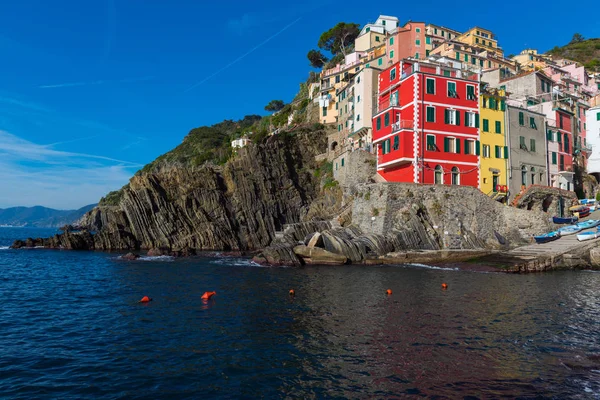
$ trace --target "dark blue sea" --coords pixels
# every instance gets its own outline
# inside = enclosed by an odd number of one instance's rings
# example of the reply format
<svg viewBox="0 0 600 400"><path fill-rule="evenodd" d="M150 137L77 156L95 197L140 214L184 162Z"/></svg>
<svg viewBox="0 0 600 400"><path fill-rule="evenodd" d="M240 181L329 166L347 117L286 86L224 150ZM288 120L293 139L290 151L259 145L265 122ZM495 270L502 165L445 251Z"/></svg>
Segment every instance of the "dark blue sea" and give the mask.
<svg viewBox="0 0 600 400"><path fill-rule="evenodd" d="M349 398L399 398L422 397L442 399L513 398L600 399L600 273L582 271L549 273L523 276L429 268L425 266L265 268L242 258L202 257L186 259L150 258L134 261L119 260L119 254L35 249L8 250L13 239L49 235L53 230L0 228L0 398L47 399ZM209 303L199 300L203 292L215 290L217 294ZM154 298L150 304L137 303L145 295ZM294 299L287 294L292 287L297 292ZM441 282L448 282L449 290L441 290ZM394 290L391 296L384 294L387 288Z"/></svg>

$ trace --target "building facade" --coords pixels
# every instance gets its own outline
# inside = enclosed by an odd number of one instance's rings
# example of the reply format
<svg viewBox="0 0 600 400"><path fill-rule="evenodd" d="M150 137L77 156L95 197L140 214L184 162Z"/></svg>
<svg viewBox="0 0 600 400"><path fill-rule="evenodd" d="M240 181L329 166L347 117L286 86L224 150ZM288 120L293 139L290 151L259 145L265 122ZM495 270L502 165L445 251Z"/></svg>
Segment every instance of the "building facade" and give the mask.
<svg viewBox="0 0 600 400"><path fill-rule="evenodd" d="M508 101L506 116L506 127L508 146L508 175L509 199L512 199L523 190L532 184L548 186L548 148L545 129L546 125L545 116L523 107L517 106Z"/></svg>
<svg viewBox="0 0 600 400"><path fill-rule="evenodd" d="M500 48L494 34L490 31L486 29L478 27L474 27L465 32L461 35L455 38L455 40L469 45L483 48L490 52L495 54L498 56L503 56L503 50Z"/></svg>
<svg viewBox="0 0 600 400"><path fill-rule="evenodd" d="M477 123L478 119L479 75L444 65L413 60L404 60L394 64L380 73L378 83L378 107L373 119L373 144L377 146L377 173L386 181L434 184L449 184L479 187L479 170L478 166L480 147Z"/></svg>
<svg viewBox="0 0 600 400"><path fill-rule="evenodd" d="M481 144L480 159L480 188L483 193L490 195L498 192L502 193L506 192L498 186L508 186L508 175L507 177L509 151L505 127L506 96L504 90L489 89L481 92L479 100L480 128L479 140Z"/></svg>
<svg viewBox="0 0 600 400"><path fill-rule="evenodd" d="M587 130L586 135L587 143L591 148L591 154L588 160L587 167L588 173L593 174L600 182L600 104L586 111L586 126Z"/></svg>
<svg viewBox="0 0 600 400"><path fill-rule="evenodd" d="M425 28L426 24L422 22L407 22L404 26L400 27L390 33L390 35L387 39L387 51L388 57L391 63L397 62L405 58L426 59L426 41Z"/></svg>

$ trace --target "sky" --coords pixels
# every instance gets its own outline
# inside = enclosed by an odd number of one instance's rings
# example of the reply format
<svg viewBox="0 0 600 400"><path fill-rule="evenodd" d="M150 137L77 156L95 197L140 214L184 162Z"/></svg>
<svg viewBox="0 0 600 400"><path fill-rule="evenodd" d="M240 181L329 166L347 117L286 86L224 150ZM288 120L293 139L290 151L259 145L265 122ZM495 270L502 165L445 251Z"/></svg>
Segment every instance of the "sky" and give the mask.
<svg viewBox="0 0 600 400"><path fill-rule="evenodd" d="M462 31L477 25L492 30L508 55L529 47L543 51L568 43L575 31L586 37L600 36L600 18L563 18L557 21L553 16L562 4L555 0L530 5L513 0L452 5L446 1L390 3L347 0L343 4L327 0L295 2L268 1L99 0L95 1L65 0L1 0L0 8L0 208L39 205L61 209L72 209L96 202L105 194L124 185L137 170L177 145L192 128L216 123L224 119L239 119L248 114L265 114L264 107L271 99L291 100L311 69L306 58L307 51L315 47L320 34L341 21L363 24L375 21L380 14L397 16L402 24L409 20L429 22Z"/></svg>

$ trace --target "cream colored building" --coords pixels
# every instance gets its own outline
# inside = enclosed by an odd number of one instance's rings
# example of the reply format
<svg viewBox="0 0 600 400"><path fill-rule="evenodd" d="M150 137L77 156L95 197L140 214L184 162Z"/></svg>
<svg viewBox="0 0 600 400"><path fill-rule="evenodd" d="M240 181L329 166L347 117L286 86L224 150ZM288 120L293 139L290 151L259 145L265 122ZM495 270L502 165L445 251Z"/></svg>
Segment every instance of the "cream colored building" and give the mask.
<svg viewBox="0 0 600 400"><path fill-rule="evenodd" d="M479 47L485 49L494 54L498 56L503 56L503 50L499 47L496 39L494 34L490 31L479 27L474 27L467 31L461 35L455 38L456 41L464 43L473 46Z"/></svg>

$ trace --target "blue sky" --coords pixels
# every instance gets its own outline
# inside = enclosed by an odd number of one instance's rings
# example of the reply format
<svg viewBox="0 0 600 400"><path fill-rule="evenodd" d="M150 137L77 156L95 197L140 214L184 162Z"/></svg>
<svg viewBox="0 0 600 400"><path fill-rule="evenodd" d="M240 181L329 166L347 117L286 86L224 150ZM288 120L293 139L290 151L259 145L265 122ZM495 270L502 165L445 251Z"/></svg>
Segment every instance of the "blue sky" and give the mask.
<svg viewBox="0 0 600 400"><path fill-rule="evenodd" d="M553 1L528 5L515 1L452 5L446 1L402 3L369 2L350 0L342 3L330 1L285 2L277 1L190 1L128 0L68 1L23 0L0 2L0 203L0 207L42 205L57 208L75 208L97 201L102 195L125 184L137 169L178 144L191 128L251 114L264 114L263 106L275 97L289 102L310 70L306 57L307 50L315 47L320 34L339 21L363 24L374 21L379 14L397 15L402 23L408 20L432 22L462 31L477 25L493 30L508 55L529 46L543 50L568 42L575 31L591 38L600 31L599 19L562 18L558 22L552 16L563 4Z"/></svg>

